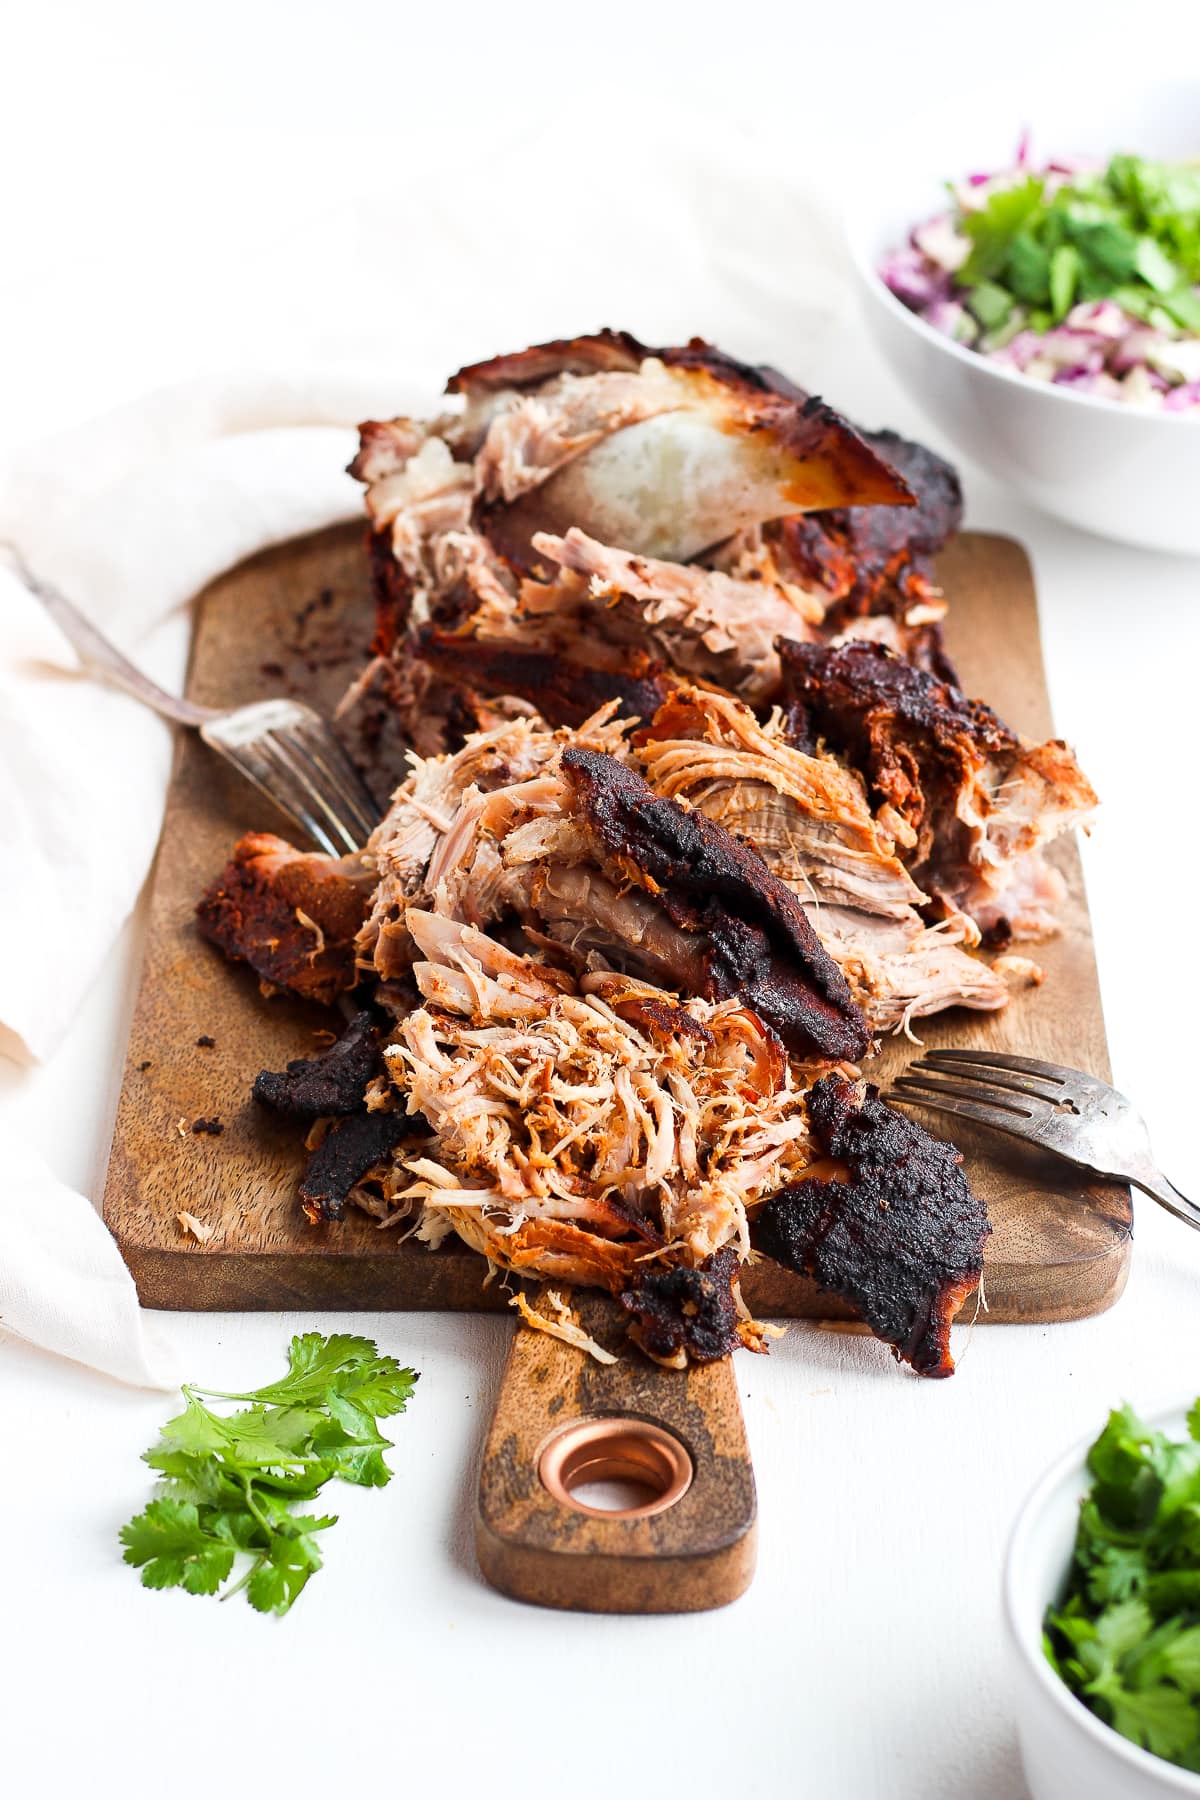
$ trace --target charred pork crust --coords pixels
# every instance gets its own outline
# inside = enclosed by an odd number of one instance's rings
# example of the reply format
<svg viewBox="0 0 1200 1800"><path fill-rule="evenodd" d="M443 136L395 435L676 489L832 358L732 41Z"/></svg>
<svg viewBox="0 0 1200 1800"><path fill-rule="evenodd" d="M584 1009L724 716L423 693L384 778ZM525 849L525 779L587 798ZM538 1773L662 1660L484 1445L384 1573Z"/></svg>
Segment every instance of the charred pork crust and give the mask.
<svg viewBox="0 0 1200 1800"><path fill-rule="evenodd" d="M635 371L646 356L655 354L630 334L603 327L598 333L553 341L463 367L448 379L446 393L479 393L532 387L563 373L583 375L612 371Z"/></svg>
<svg viewBox="0 0 1200 1800"><path fill-rule="evenodd" d="M961 484L953 467L924 447L889 430L860 433L863 441L898 473L915 499L913 504L833 508L816 515L799 516L786 520L780 530L791 561L838 599L869 599L890 583L914 599L931 588L931 559L960 527L963 507Z"/></svg>
<svg viewBox="0 0 1200 1800"><path fill-rule="evenodd" d="M866 1054L871 1040L866 1018L853 999L846 980L817 937L793 891L770 872L756 850L701 813L656 795L640 774L606 754L572 746L562 752L560 767L608 860L625 879L652 893L675 925L699 937L700 996L715 1001L739 995L796 1054L855 1061Z"/></svg>
<svg viewBox="0 0 1200 1800"><path fill-rule="evenodd" d="M751 1223L754 1246L849 1303L869 1327L920 1374L939 1377L953 1373L949 1329L965 1298L978 1287L989 1224L983 1202L974 1196L962 1170L962 1156L953 1146L934 1139L915 1122L886 1106L871 1085L861 1099L854 1085L833 1074L813 1086L808 1103L810 1127L825 1152L848 1167L846 1179L829 1180L811 1177L777 1192Z"/></svg>
<svg viewBox="0 0 1200 1800"><path fill-rule="evenodd" d="M796 747L811 751L820 740L861 773L876 801L888 803L919 833L924 854L933 815L952 810L969 767L983 757L1011 754L1020 749L1019 739L987 705L968 698L955 686L895 656L882 645L855 641L835 648L781 640L779 644L788 733Z"/></svg>
<svg viewBox="0 0 1200 1800"><path fill-rule="evenodd" d="M667 1363L678 1359L682 1350L692 1362L715 1362L738 1346L740 1317L733 1289L741 1274L736 1250L731 1246L718 1251L696 1267L657 1268L643 1264L619 1297L621 1306L632 1316L637 1343L654 1359Z"/></svg>
<svg viewBox="0 0 1200 1800"><path fill-rule="evenodd" d="M276 835L252 833L238 841L229 864L200 900L195 911L200 932L230 959L248 963L265 983L327 1005L355 984L354 941L363 921L374 877L363 859L300 853Z"/></svg>
<svg viewBox="0 0 1200 1800"><path fill-rule="evenodd" d="M388 1158L399 1143L423 1128L400 1112L364 1111L338 1121L329 1128L310 1158L299 1192L305 1214L314 1225L343 1219L349 1193L362 1178Z"/></svg>
<svg viewBox="0 0 1200 1800"><path fill-rule="evenodd" d="M367 1084L386 1073L374 1017L369 1010L358 1013L335 1043L317 1057L289 1061L284 1072L261 1071L254 1081L253 1096L261 1104L293 1118L310 1121L323 1117L348 1115L363 1108Z"/></svg>
<svg viewBox="0 0 1200 1800"><path fill-rule="evenodd" d="M426 628L413 640L412 651L443 677L468 683L473 688L488 695L510 695L534 705L550 726L579 727L605 703L616 699L620 717L650 719L673 691L678 681L664 665L638 650L622 651L618 668L603 667L604 656L586 662L553 650L528 648L502 640L467 637Z"/></svg>
<svg viewBox="0 0 1200 1800"><path fill-rule="evenodd" d="M373 655L389 658L404 635L412 601L412 583L393 552L390 528L367 532L368 567L375 606L375 631L370 648Z"/></svg>

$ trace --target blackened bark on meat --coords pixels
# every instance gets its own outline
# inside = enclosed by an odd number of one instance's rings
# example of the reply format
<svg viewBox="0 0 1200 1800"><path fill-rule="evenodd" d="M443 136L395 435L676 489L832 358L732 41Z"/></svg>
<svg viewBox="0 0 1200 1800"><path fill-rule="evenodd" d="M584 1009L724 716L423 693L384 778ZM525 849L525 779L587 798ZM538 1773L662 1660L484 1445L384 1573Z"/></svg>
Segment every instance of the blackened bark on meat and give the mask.
<svg viewBox="0 0 1200 1800"><path fill-rule="evenodd" d="M913 600L932 585L932 558L960 527L963 507L961 484L954 468L925 447L888 430L860 433L865 443L898 472L917 501L915 505L851 506L788 519L780 530L791 561L840 600L855 602L855 614L875 610L865 603L892 587L898 598Z"/></svg>
<svg viewBox="0 0 1200 1800"><path fill-rule="evenodd" d="M620 876L653 894L675 926L700 938L701 998L743 998L795 1054L854 1061L865 1055L871 1040L867 1019L853 1000L848 983L815 934L794 892L768 870L757 850L702 814L655 794L642 777L610 756L573 746L562 751L561 768L605 854Z"/></svg>
<svg viewBox="0 0 1200 1800"><path fill-rule="evenodd" d="M372 1012L365 1010L356 1015L340 1038L318 1057L288 1061L285 1072L261 1071L254 1081L253 1097L263 1105L293 1118L312 1121L325 1116L346 1116L363 1108L367 1085L386 1071Z"/></svg>
<svg viewBox="0 0 1200 1800"><path fill-rule="evenodd" d="M821 740L862 774L875 801L892 805L919 835L918 862L928 855L938 819L955 820L958 795L975 766L990 757L1010 756L1019 749L1019 739L986 704L966 697L957 687L909 664L878 644L852 641L837 648L783 640L779 641L788 736L799 749L811 751Z"/></svg>
<svg viewBox="0 0 1200 1800"><path fill-rule="evenodd" d="M608 700L619 701L619 716L650 720L678 683L665 666L638 650L623 653L619 669L604 668L600 662L571 658L552 650L538 650L503 641L465 637L427 629L419 633L412 646L415 653L441 676L462 682L489 696L512 695L533 705L550 725L577 728Z"/></svg>
<svg viewBox="0 0 1200 1800"><path fill-rule="evenodd" d="M718 1360L738 1346L739 1311L732 1290L741 1273L736 1249L728 1246L709 1257L696 1268L676 1267L658 1270L649 1264L638 1270L630 1287L619 1295L621 1305L635 1322L637 1343L654 1359L670 1363L683 1350L690 1361L702 1363Z"/></svg>
<svg viewBox="0 0 1200 1800"><path fill-rule="evenodd" d="M778 1192L751 1223L754 1246L849 1303L873 1331L920 1374L940 1377L953 1373L949 1329L965 1298L977 1288L983 1265L983 1245L990 1230L984 1204L974 1196L963 1172L961 1153L884 1104L873 1086L860 1098L854 1086L836 1075L817 1082L808 1099L810 1125L824 1151L848 1167L847 1180L805 1179Z"/></svg>
<svg viewBox="0 0 1200 1800"><path fill-rule="evenodd" d="M933 556L960 529L963 512L962 486L955 468L919 442L909 441L890 429L875 432L862 432L865 441L903 477L916 498L915 508L847 508L844 514L848 535L859 557L868 563L885 563L901 549L911 558Z"/></svg>
<svg viewBox="0 0 1200 1800"><path fill-rule="evenodd" d="M423 1128L405 1114L377 1111L357 1113L332 1125L312 1155L299 1190L305 1214L314 1225L343 1219L346 1201L353 1187L376 1166L382 1163L402 1140Z"/></svg>

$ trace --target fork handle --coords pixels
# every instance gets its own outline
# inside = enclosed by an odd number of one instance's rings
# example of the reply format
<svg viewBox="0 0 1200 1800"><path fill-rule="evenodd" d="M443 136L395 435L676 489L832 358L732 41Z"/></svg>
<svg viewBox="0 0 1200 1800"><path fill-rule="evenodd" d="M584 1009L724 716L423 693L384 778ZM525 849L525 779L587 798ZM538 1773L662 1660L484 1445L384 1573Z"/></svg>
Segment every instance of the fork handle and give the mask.
<svg viewBox="0 0 1200 1800"><path fill-rule="evenodd" d="M1200 1230L1200 1207L1185 1197L1157 1168L1149 1167L1127 1177L1139 1190L1152 1198L1176 1217L1195 1229Z"/></svg>
<svg viewBox="0 0 1200 1800"><path fill-rule="evenodd" d="M21 581L36 597L73 646L84 667L102 676L163 716L188 726L198 726L216 716L212 710L198 706L159 687L116 649L66 596L33 573L10 543L4 548Z"/></svg>

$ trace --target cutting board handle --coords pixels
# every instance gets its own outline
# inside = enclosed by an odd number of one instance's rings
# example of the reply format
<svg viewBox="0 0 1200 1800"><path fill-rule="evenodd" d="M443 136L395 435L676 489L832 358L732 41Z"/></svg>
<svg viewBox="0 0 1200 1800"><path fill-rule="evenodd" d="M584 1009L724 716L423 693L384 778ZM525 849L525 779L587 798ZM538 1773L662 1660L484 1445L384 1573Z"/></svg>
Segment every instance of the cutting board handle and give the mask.
<svg viewBox="0 0 1200 1800"><path fill-rule="evenodd" d="M754 1571L756 1535L755 1486L732 1358L678 1372L660 1368L630 1344L607 1296L576 1292L573 1303L583 1329L620 1357L609 1366L538 1330L517 1328L480 1469L475 1542L482 1572L494 1586L515 1599L557 1608L608 1613L686 1612L716 1608L736 1599L748 1586ZM632 1512L585 1510L570 1496L573 1485L621 1476L641 1482L645 1502Z"/></svg>

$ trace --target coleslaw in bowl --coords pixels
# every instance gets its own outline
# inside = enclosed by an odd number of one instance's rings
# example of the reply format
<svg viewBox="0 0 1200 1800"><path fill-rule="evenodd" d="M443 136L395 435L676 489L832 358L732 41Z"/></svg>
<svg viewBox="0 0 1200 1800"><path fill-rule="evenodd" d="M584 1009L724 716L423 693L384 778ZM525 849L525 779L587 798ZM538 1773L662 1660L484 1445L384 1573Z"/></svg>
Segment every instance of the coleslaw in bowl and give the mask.
<svg viewBox="0 0 1200 1800"><path fill-rule="evenodd" d="M996 93L988 106L965 107L915 122L904 145L894 144L887 161L861 170L845 223L848 245L871 332L889 364L929 421L934 444L972 460L1032 504L1073 525L1125 543L1200 556L1200 430L1191 407L1135 404L1082 382L1032 378L1015 364L1027 345L1008 358L982 354L899 298L878 271L918 226L948 212L944 175L948 167L996 171L1011 166L1014 128L1010 96ZM1179 164L1196 152L1200 97L1194 84L1162 82L1113 99L1051 92L1028 112L1037 142L1084 147L1094 168L1107 169L1114 144L1134 144L1148 159ZM1093 295L1075 289L1066 308L1097 303Z"/></svg>

